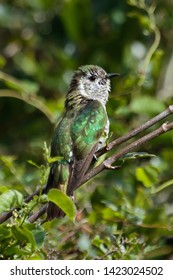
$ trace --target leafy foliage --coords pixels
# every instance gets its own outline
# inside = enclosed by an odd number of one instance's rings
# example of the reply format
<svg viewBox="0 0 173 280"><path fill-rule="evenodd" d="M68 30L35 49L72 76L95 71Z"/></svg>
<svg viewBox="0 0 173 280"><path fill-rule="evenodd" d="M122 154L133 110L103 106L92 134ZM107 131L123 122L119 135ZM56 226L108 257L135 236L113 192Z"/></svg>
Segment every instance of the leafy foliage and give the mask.
<svg viewBox="0 0 173 280"><path fill-rule="evenodd" d="M114 81L107 108L111 127L110 140L125 134L131 129L138 126L166 108L173 100L172 74L170 76L172 48L172 5L169 0L162 1L126 0L120 1L87 0L81 1L51 1L47 0L33 1L5 0L0 3L0 50L0 128L0 209L1 213L15 207L12 218L0 225L0 259L168 259L173 257L173 213L172 202L173 192L172 163L173 151L172 146L173 140L171 132L157 138L138 151L127 155L120 161L121 168L114 171L105 171L76 191L77 215L74 223L75 209L64 196L64 209L69 215L60 220L54 220L41 225L39 220L32 224L28 222L28 217L47 201L47 195L35 195L29 203L24 203L24 197L33 192L40 185L43 189L49 170L49 163L61 159L57 158L49 159L49 149L44 145L45 141L49 143L55 125L62 114L64 98L73 71L81 64L98 64L109 72L118 72L122 75Z"/></svg>

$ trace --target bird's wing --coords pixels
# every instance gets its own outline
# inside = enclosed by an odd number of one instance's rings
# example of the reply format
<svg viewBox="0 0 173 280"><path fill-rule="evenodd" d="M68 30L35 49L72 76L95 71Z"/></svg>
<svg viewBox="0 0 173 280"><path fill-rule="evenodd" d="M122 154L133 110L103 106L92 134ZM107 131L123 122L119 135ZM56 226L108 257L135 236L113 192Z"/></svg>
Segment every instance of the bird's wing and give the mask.
<svg viewBox="0 0 173 280"><path fill-rule="evenodd" d="M48 180L46 187L46 194L52 188L56 188L61 190L62 192L66 193L67 189L67 186L71 170L70 157L71 147L70 128L70 124L69 119L65 114L62 119L58 125L55 131L54 136L52 140L51 147L51 157L60 157L59 161L52 162L49 175ZM51 202L49 202L47 210L47 216L48 220L50 220L56 217L60 217L64 216L64 213L58 206Z"/></svg>
<svg viewBox="0 0 173 280"><path fill-rule="evenodd" d="M70 169L70 158L71 146L70 127L70 123L68 118L67 118L65 114L62 119L56 128L54 134L51 145L51 157L59 157L60 159L56 161L51 164L50 172L47 185L47 191L51 188L58 188L62 190L62 191L66 193L66 186L68 182L68 180Z"/></svg>
<svg viewBox="0 0 173 280"><path fill-rule="evenodd" d="M79 111L71 127L71 136L73 148L73 158L74 160L71 175L68 183L67 190L67 194L71 195L76 186L80 183L83 177L88 169L98 145L99 140L103 133L107 122L107 114L104 106L100 102L96 100L95 101L91 100L93 101L89 101L87 105Z"/></svg>

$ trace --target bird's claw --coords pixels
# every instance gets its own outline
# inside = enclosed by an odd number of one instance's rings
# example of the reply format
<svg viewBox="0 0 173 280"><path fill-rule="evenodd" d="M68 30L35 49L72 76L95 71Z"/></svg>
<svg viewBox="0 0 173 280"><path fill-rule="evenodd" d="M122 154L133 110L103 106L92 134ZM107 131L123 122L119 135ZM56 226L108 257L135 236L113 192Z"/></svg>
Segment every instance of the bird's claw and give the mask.
<svg viewBox="0 0 173 280"><path fill-rule="evenodd" d="M104 163L105 168L107 169L114 170L120 168L120 166L114 166L110 165L112 164Z"/></svg>

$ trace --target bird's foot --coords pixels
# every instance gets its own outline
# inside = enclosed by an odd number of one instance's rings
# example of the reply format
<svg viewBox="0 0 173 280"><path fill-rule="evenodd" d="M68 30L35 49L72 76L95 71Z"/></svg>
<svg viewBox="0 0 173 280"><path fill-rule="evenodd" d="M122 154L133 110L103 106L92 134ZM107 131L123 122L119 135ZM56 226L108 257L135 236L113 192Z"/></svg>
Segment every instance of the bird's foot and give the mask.
<svg viewBox="0 0 173 280"><path fill-rule="evenodd" d="M110 164L105 162L104 165L106 169L113 170L120 168L120 166L113 166Z"/></svg>

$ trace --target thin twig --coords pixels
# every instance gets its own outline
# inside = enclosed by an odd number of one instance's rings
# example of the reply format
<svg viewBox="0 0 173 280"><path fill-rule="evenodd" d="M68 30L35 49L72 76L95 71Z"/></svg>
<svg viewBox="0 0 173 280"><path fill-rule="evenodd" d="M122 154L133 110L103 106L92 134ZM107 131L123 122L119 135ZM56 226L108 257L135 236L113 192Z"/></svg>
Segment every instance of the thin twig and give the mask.
<svg viewBox="0 0 173 280"><path fill-rule="evenodd" d="M32 200L33 197L39 195L40 191L40 189L39 187L36 191L26 197L24 201L26 202L24 203L28 203L31 199Z"/></svg>
<svg viewBox="0 0 173 280"><path fill-rule="evenodd" d="M0 224L9 219L12 215L14 210L18 208L12 208L10 211L2 213L0 217Z"/></svg>
<svg viewBox="0 0 173 280"><path fill-rule="evenodd" d="M32 223L34 222L46 212L47 204L47 202L44 206L35 213L28 218L28 220L31 224Z"/></svg>

